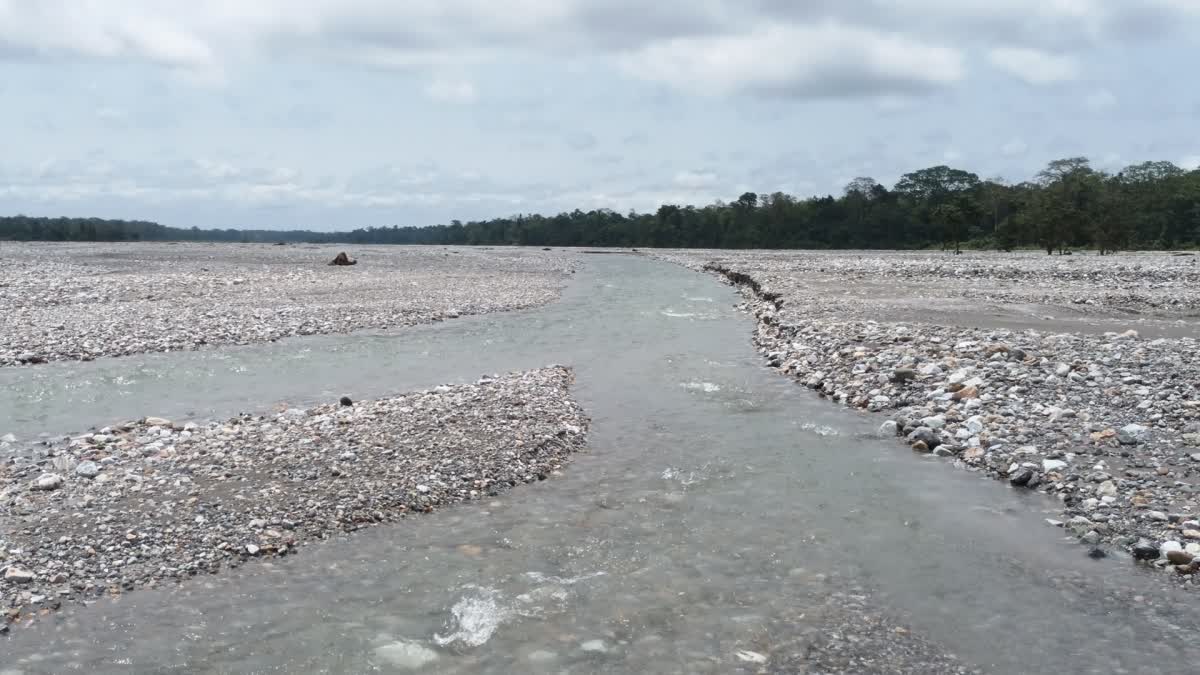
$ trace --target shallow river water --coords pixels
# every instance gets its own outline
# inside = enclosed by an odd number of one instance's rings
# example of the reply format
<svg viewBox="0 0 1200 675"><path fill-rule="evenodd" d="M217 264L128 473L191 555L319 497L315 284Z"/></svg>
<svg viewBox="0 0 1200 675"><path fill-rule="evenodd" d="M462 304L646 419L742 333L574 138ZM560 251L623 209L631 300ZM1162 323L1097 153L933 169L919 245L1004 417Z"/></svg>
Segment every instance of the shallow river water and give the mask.
<svg viewBox="0 0 1200 675"><path fill-rule="evenodd" d="M749 341L752 319L735 311L736 293L707 276L634 256L587 256L561 301L537 310L462 319L388 334L309 337L269 345L0 370L0 431L61 433L151 414L180 419L268 410L275 404L364 398L557 362L577 369L576 395L594 419L588 453L578 455L562 477L512 491L493 502L455 508L305 548L298 555L194 580L176 589L144 591L63 612L0 641L0 672L396 673L396 659L431 658L427 672L711 673L802 671L809 646L857 640L855 630L881 614L986 672L1195 672L1200 663L1198 623L1188 594L1161 588L1163 574L1141 574L1121 555L1095 562L1043 521L1055 505L871 437L878 422L833 406L764 367Z"/></svg>

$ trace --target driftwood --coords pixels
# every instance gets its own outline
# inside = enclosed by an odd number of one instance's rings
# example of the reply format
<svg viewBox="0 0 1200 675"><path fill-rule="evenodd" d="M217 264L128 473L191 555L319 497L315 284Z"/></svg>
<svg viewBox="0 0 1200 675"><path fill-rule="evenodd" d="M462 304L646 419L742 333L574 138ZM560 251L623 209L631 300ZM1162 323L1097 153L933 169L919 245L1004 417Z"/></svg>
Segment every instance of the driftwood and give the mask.
<svg viewBox="0 0 1200 675"><path fill-rule="evenodd" d="M345 252L341 252L328 264L332 266L343 266L356 265L357 261L348 257L348 256Z"/></svg>

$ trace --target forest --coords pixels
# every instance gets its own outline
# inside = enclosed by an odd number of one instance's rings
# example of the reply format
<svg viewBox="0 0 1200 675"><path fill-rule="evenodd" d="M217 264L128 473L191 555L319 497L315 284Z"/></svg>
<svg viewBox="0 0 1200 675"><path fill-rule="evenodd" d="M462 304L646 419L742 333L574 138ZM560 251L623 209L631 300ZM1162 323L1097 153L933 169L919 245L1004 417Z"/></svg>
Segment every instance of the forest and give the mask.
<svg viewBox="0 0 1200 675"><path fill-rule="evenodd" d="M495 219L421 227L396 225L339 231L174 228L151 222L81 218L0 217L0 240L77 241L208 241L390 244L712 248L911 249L939 247L956 251L963 247L999 249L1040 248L1048 253L1087 248L1103 254L1120 250L1192 248L1200 244L1200 169L1187 171L1167 161L1142 162L1113 173L1094 169L1086 157L1055 159L1030 180L1014 183L943 165L907 172L890 189L869 177L854 178L840 194L800 198L783 193L759 194L749 191L732 200L703 206L663 204L653 213L621 213L607 209L565 212L554 215L519 214Z"/></svg>

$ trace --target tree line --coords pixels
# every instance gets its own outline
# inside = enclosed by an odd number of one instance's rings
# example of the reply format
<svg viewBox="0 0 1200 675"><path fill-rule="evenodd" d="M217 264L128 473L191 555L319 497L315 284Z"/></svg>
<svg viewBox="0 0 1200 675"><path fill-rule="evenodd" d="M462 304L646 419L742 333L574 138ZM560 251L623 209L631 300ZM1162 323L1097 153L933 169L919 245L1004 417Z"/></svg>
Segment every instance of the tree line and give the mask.
<svg viewBox="0 0 1200 675"><path fill-rule="evenodd" d="M1143 162L1112 173L1093 168L1086 157L1053 160L1032 179L1015 184L943 165L907 172L890 189L869 177L854 178L840 194L799 198L780 192L762 195L748 191L735 200L702 206L664 204L652 213L621 213L607 209L566 212L551 216L528 214L424 227L370 227L341 232L174 228L151 222L95 219L14 217L0 218L0 239L62 241L214 241L390 244L668 247L693 248L859 248L892 249L939 247L958 250L963 246L1002 249L1037 247L1050 252L1092 247L1102 254L1119 250L1184 248L1200 245L1200 169L1188 171L1166 161Z"/></svg>

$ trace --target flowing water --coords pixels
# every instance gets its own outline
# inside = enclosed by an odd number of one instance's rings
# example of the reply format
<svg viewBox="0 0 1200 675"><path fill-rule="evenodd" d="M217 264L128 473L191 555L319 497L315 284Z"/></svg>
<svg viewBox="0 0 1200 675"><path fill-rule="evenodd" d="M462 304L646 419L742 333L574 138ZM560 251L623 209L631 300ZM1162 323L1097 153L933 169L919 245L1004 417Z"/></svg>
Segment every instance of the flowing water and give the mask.
<svg viewBox="0 0 1200 675"><path fill-rule="evenodd" d="M145 415L214 417L342 396L368 397L552 363L576 367L576 394L594 420L588 453L578 455L563 477L515 490L492 502L456 508L304 548L301 554L61 613L0 642L0 672L189 672L212 673L391 672L426 659L429 672L559 673L752 672L800 668L807 645L854 639L854 621L879 613L893 616L971 665L990 672L1194 672L1200 661L1196 616L1185 594L1161 589L1163 574L1141 574L1125 559L1092 560L1043 521L1055 506L870 436L878 421L832 406L765 367L747 339L753 322L733 309L737 294L708 276L635 257L590 256L560 302L536 310L463 319L391 333L312 337L258 346L0 370L0 431L60 433Z"/></svg>

